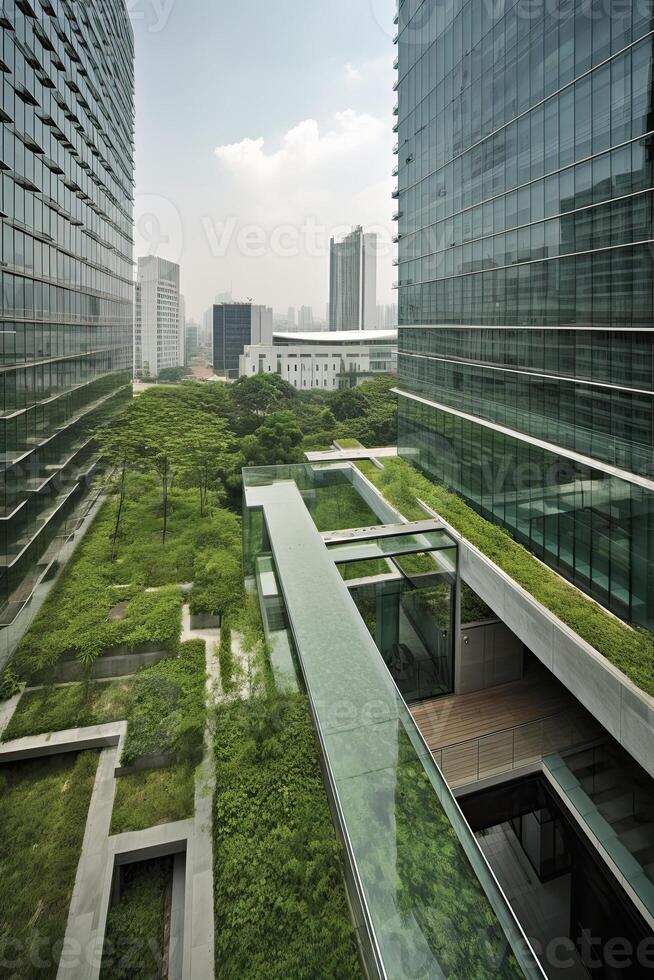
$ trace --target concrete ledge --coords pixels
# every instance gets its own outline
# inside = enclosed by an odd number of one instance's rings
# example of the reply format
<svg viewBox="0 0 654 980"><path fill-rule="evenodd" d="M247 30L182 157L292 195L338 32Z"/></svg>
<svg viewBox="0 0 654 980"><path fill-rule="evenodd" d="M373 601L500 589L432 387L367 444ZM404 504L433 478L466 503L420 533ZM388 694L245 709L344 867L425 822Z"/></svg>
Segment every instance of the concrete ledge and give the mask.
<svg viewBox="0 0 654 980"><path fill-rule="evenodd" d="M441 521L448 532L459 544L460 576L600 723L650 775L654 776L654 699L640 690L632 681L552 613L474 546L465 539L428 505L418 501L426 514Z"/></svg>
<svg viewBox="0 0 654 980"><path fill-rule="evenodd" d="M127 729L127 723L123 721L114 723L70 730L42 735L26 737L9 742L0 745L0 764L33 759L48 756L98 749L117 748L120 754Z"/></svg>
<svg viewBox="0 0 654 980"><path fill-rule="evenodd" d="M46 671L39 671L35 678L59 684L81 682L89 677L95 680L112 679L134 674L140 669L157 664L163 660L176 658L177 653L159 649L137 652L119 652L113 651L102 655L95 660L89 672L76 660L67 660L61 661Z"/></svg>
<svg viewBox="0 0 654 980"><path fill-rule="evenodd" d="M194 821L190 819L173 823L168 823L137 832L129 832L109 838L110 848L114 856L114 866L118 866L160 858L186 852L189 840L193 837Z"/></svg>

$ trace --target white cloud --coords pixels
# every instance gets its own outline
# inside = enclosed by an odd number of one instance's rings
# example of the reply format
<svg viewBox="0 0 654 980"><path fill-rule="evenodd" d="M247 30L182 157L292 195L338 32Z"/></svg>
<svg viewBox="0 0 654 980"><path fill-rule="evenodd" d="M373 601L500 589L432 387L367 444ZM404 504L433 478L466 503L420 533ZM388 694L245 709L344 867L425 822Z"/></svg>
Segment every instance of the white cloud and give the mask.
<svg viewBox="0 0 654 980"><path fill-rule="evenodd" d="M344 72L346 81L351 82L359 82L361 79L361 71L353 66L351 63L347 63L344 67Z"/></svg>

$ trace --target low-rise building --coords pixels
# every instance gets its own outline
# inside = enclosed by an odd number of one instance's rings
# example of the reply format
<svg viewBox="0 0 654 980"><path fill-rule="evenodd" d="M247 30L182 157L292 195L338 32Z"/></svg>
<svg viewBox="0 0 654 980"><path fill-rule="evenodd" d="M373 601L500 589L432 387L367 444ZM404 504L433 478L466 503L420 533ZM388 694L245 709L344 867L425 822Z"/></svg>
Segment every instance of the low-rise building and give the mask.
<svg viewBox="0 0 654 980"><path fill-rule="evenodd" d="M277 373L296 388L331 390L355 385L371 375L392 373L396 371L397 351L397 330L371 331L362 331L287 333L275 332L272 338L272 345L248 345L239 359L239 372L241 376L250 376L259 373Z"/></svg>

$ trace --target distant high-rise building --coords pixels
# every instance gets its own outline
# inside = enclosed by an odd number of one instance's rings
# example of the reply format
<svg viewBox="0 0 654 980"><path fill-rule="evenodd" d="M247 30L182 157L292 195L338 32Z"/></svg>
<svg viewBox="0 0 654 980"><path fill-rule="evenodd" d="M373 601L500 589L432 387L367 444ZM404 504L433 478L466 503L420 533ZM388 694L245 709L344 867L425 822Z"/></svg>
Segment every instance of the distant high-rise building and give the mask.
<svg viewBox="0 0 654 980"><path fill-rule="evenodd" d="M287 323L291 326L296 326L296 311L294 307L289 307L287 314Z"/></svg>
<svg viewBox="0 0 654 980"><path fill-rule="evenodd" d="M0 630L16 618L68 537L64 525L79 505L95 470L92 432L131 397L133 294L132 248L133 218L133 35L124 2L103 1L27 3L12 0L2 8L2 110L0 114L2 184L0 260L2 292L0 337L3 363L0 476L2 527L0 534ZM9 641L0 636L0 668Z"/></svg>
<svg viewBox="0 0 654 980"><path fill-rule="evenodd" d="M313 310L310 306L303 306L299 308L298 321L298 329L302 331L311 331L314 325Z"/></svg>
<svg viewBox="0 0 654 980"><path fill-rule="evenodd" d="M136 377L157 377L161 369L180 366L183 362L183 334L180 330L181 313L179 284L180 278L180 265L155 256L139 257L135 304L134 329L134 373Z"/></svg>
<svg viewBox="0 0 654 980"><path fill-rule="evenodd" d="M377 305L377 325L378 329L389 329L397 327L398 321L398 309L396 304Z"/></svg>
<svg viewBox="0 0 654 980"><path fill-rule="evenodd" d="M213 310L213 362L214 370L229 377L238 377L239 369L239 358L243 353L246 346L254 344L270 344L272 340L273 326L273 312L271 308L246 302L233 302L214 305Z"/></svg>
<svg viewBox="0 0 654 980"><path fill-rule="evenodd" d="M185 325L185 355L184 359L186 368L190 365L192 360L197 354L199 349L200 343L201 328L199 324L193 321L187 321Z"/></svg>
<svg viewBox="0 0 654 980"><path fill-rule="evenodd" d="M377 280L377 234L365 233L359 225L340 242L330 239L330 292L329 329L342 331L347 330L374 329L377 322L376 284Z"/></svg>

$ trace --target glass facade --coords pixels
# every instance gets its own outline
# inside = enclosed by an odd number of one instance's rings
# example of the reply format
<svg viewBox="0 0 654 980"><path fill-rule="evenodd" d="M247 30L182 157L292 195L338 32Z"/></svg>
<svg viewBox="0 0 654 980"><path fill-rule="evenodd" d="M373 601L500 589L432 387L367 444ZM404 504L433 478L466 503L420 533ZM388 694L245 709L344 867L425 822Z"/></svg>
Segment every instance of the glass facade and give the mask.
<svg viewBox="0 0 654 980"><path fill-rule="evenodd" d="M398 132L399 351L401 452L431 475L458 490L486 517L503 524L539 557L625 619L654 628L654 360L652 239L654 17L650 4L624 3L551 4L521 0L499 4L402 0L398 16Z"/></svg>
<svg viewBox="0 0 654 980"><path fill-rule="evenodd" d="M239 356L243 354L245 347L253 342L252 335L252 308L250 304L231 303L213 306L213 362L214 370L238 378L239 370Z"/></svg>
<svg viewBox="0 0 654 980"><path fill-rule="evenodd" d="M0 261L0 619L10 622L28 597L66 520L75 508L97 463L91 439L94 429L129 399L132 361L133 36L124 4L101 0L76 5L60 0L6 0L0 12L2 32L0 134L0 215L2 226Z"/></svg>

